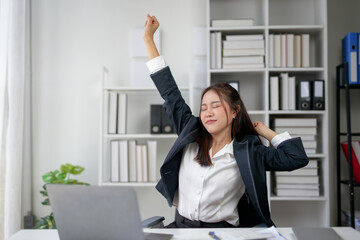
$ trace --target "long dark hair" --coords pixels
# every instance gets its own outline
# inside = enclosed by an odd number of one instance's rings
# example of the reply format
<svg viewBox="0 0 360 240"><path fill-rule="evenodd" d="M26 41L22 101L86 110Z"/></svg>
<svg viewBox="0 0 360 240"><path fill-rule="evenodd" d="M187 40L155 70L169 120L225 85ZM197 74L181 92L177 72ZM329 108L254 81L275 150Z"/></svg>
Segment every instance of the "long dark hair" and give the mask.
<svg viewBox="0 0 360 240"><path fill-rule="evenodd" d="M245 106L237 90L227 83L217 83L210 86L205 89L202 94L201 101L206 93L211 90L215 91L219 97L222 104L224 106L223 101L227 102L230 106L230 110L236 110L237 114L233 120L231 132L231 139L235 138L239 141L243 140L246 135L254 135L259 136L255 130L248 114ZM200 107L200 113L198 119L200 123L201 127L200 133L196 140L199 146L199 150L195 159L201 166L211 166L212 164L209 152L211 145L211 136L203 125L200 118L201 111ZM238 110L240 105L240 111Z"/></svg>

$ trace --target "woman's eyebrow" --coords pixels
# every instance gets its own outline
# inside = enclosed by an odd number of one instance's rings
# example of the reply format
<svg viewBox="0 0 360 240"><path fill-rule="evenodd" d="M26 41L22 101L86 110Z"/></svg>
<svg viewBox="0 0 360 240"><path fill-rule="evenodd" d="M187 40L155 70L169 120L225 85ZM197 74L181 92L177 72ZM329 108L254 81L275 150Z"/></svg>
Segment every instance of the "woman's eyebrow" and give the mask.
<svg viewBox="0 0 360 240"><path fill-rule="evenodd" d="M221 101L214 101L209 104L220 103L221 103ZM206 104L204 103L202 104L200 105L202 106L206 106Z"/></svg>

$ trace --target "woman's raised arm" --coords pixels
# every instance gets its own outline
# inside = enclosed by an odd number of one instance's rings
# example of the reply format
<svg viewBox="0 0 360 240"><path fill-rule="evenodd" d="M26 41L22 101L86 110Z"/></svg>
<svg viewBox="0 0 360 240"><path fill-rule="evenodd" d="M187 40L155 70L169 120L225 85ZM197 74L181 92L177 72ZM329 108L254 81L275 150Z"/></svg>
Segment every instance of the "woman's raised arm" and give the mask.
<svg viewBox="0 0 360 240"><path fill-rule="evenodd" d="M143 35L143 39L147 50L149 60L159 56L159 53L153 39L153 36L155 32L158 28L159 27L159 23L156 17L154 16L150 16L148 13L147 16L146 21L144 26L145 28Z"/></svg>

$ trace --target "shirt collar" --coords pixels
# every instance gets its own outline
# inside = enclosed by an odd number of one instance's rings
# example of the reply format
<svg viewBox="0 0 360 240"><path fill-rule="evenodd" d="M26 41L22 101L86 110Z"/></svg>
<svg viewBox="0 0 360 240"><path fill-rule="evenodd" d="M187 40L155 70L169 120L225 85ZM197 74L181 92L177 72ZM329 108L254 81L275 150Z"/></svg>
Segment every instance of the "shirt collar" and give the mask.
<svg viewBox="0 0 360 240"><path fill-rule="evenodd" d="M231 157L233 157L233 146L234 138L230 143L225 145L222 149L215 154L212 158L214 160L227 154L230 154ZM209 151L210 156L212 156L212 147Z"/></svg>

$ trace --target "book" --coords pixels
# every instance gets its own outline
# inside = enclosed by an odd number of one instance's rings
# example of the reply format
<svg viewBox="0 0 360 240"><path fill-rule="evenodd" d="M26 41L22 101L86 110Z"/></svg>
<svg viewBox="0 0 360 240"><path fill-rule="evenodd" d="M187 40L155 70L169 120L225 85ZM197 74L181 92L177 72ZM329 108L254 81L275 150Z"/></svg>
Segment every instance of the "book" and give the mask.
<svg viewBox="0 0 360 240"><path fill-rule="evenodd" d="M143 182L147 182L149 181L149 177L148 170L149 172L148 165L148 150L147 145L143 144L141 146L141 151L142 167L142 174Z"/></svg>
<svg viewBox="0 0 360 240"><path fill-rule="evenodd" d="M117 130L117 102L118 94L115 92L109 92L108 97L108 133L111 134L116 134Z"/></svg>
<svg viewBox="0 0 360 240"><path fill-rule="evenodd" d="M129 181L131 182L135 182L137 181L137 177L136 173L137 169L136 164L136 141L134 140L129 140L128 142L128 146L129 166Z"/></svg>
<svg viewBox="0 0 360 240"><path fill-rule="evenodd" d="M283 68L287 67L287 34L281 34L281 67Z"/></svg>
<svg viewBox="0 0 360 240"><path fill-rule="evenodd" d="M270 34L269 37L269 66L270 68L274 67L274 34Z"/></svg>
<svg viewBox="0 0 360 240"><path fill-rule="evenodd" d="M307 155L312 154L316 154L316 152L317 154L316 149L308 148L303 149L305 150L305 152Z"/></svg>
<svg viewBox="0 0 360 240"><path fill-rule="evenodd" d="M149 140L147 141L148 155L148 176L149 182L155 182L156 180L156 170L157 152L157 141L153 140Z"/></svg>
<svg viewBox="0 0 360 240"><path fill-rule="evenodd" d="M279 189L319 189L319 184L285 184L287 183L281 184L283 183L279 183L275 186Z"/></svg>
<svg viewBox="0 0 360 240"><path fill-rule="evenodd" d="M353 177L356 182L360 182L360 165L356 155L355 154L353 147L352 149L352 163L353 173ZM348 147L348 143L346 142L342 142L341 145L342 149L347 161L349 162L349 155L348 151L349 151Z"/></svg>
<svg viewBox="0 0 360 240"><path fill-rule="evenodd" d="M294 34L287 34L286 41L286 59L287 61L286 66L289 67L294 67Z"/></svg>
<svg viewBox="0 0 360 240"><path fill-rule="evenodd" d="M235 40L229 41L225 40L224 42L223 40L223 49L240 49L247 48L245 49L258 48L264 48L264 40Z"/></svg>
<svg viewBox="0 0 360 240"><path fill-rule="evenodd" d="M223 52L223 56L250 56L259 55L263 56L265 55L265 51L264 48L256 48L252 49L224 49Z"/></svg>
<svg viewBox="0 0 360 240"><path fill-rule="evenodd" d="M234 27L249 26L253 26L254 24L254 20L252 19L213 19L215 20L211 20L211 26L214 27Z"/></svg>
<svg viewBox="0 0 360 240"><path fill-rule="evenodd" d="M298 67L297 68L301 67L301 36L299 35L295 35L294 38L294 67Z"/></svg>
<svg viewBox="0 0 360 240"><path fill-rule="evenodd" d="M320 196L320 192L319 189L283 189L275 188L275 193L277 196L288 197L316 197Z"/></svg>
<svg viewBox="0 0 360 240"><path fill-rule="evenodd" d="M140 145L136 145L136 159L137 175L137 182L143 182L143 168L142 151L142 146Z"/></svg>
<svg viewBox="0 0 360 240"><path fill-rule="evenodd" d="M264 68L264 63L251 63L249 64L223 64L223 69L238 69L255 68Z"/></svg>
<svg viewBox="0 0 360 240"><path fill-rule="evenodd" d="M312 168L307 169L305 168L301 168L290 172L287 171L275 172L276 177L277 176L317 176L318 174L318 169Z"/></svg>
<svg viewBox="0 0 360 240"><path fill-rule="evenodd" d="M223 57L223 63L224 65L237 64L253 64L258 63L256 64L264 63L264 57L262 56L240 56L238 57Z"/></svg>
<svg viewBox="0 0 360 240"><path fill-rule="evenodd" d="M215 49L216 55L215 53L216 59L216 67L217 69L221 69L222 67L222 34L223 33L219 32L214 33L216 34L215 40L216 40Z"/></svg>
<svg viewBox="0 0 360 240"><path fill-rule="evenodd" d="M278 76L271 76L270 79L270 110L279 110L279 80Z"/></svg>
<svg viewBox="0 0 360 240"><path fill-rule="evenodd" d="M210 35L210 57L211 55L210 61L211 61L210 63L211 69L215 69L216 67L216 33L212 32Z"/></svg>
<svg viewBox="0 0 360 240"><path fill-rule="evenodd" d="M303 140L316 140L316 135L312 134L307 135L305 134L292 134L292 137L299 137Z"/></svg>
<svg viewBox="0 0 360 240"><path fill-rule="evenodd" d="M276 183L284 183L291 184L289 183L306 184L319 184L319 176L276 176Z"/></svg>
<svg viewBox="0 0 360 240"><path fill-rule="evenodd" d="M310 159L308 165L307 165L303 168L318 168L318 160Z"/></svg>
<svg viewBox="0 0 360 240"><path fill-rule="evenodd" d="M281 38L280 34L275 34L274 37L274 67L281 67Z"/></svg>
<svg viewBox="0 0 360 240"><path fill-rule="evenodd" d="M289 110L289 85L288 87L289 83L288 78L289 78L288 73L281 73L280 76L280 109L283 110Z"/></svg>
<svg viewBox="0 0 360 240"><path fill-rule="evenodd" d="M127 107L127 95L123 93L120 93L118 96L118 115L117 120L118 118L117 133L120 134L125 134L126 132L126 125Z"/></svg>
<svg viewBox="0 0 360 240"><path fill-rule="evenodd" d="M317 141L302 140L302 141L304 148L312 148L316 149L317 147Z"/></svg>
<svg viewBox="0 0 360 240"><path fill-rule="evenodd" d="M110 156L111 162L110 166L111 172L110 176L111 182L119 182L119 142L117 141L111 141L110 144Z"/></svg>
<svg viewBox="0 0 360 240"><path fill-rule="evenodd" d="M296 110L296 85L295 76L289 76L288 81L288 104L289 110Z"/></svg>
<svg viewBox="0 0 360 240"><path fill-rule="evenodd" d="M259 40L264 39L264 35L262 34L248 34L244 35L227 35L226 34L225 39L229 41L244 40Z"/></svg>
<svg viewBox="0 0 360 240"><path fill-rule="evenodd" d="M310 67L310 35L308 34L302 34L301 37L301 48L302 52L301 57L302 63L302 67Z"/></svg>
<svg viewBox="0 0 360 240"><path fill-rule="evenodd" d="M119 156L120 162L119 166L120 170L120 182L127 182L129 181L128 174L128 168L129 170L128 163L128 141L126 140L120 140L119 143Z"/></svg>
<svg viewBox="0 0 360 240"><path fill-rule="evenodd" d="M275 118L273 121L274 125L278 127L286 127L290 126L297 127L301 126L304 127L316 127L317 125L317 119L315 118Z"/></svg>
<svg viewBox="0 0 360 240"><path fill-rule="evenodd" d="M314 134L314 136L317 132L317 131L316 127L275 127L275 132L283 132L288 131L291 135L294 134Z"/></svg>

